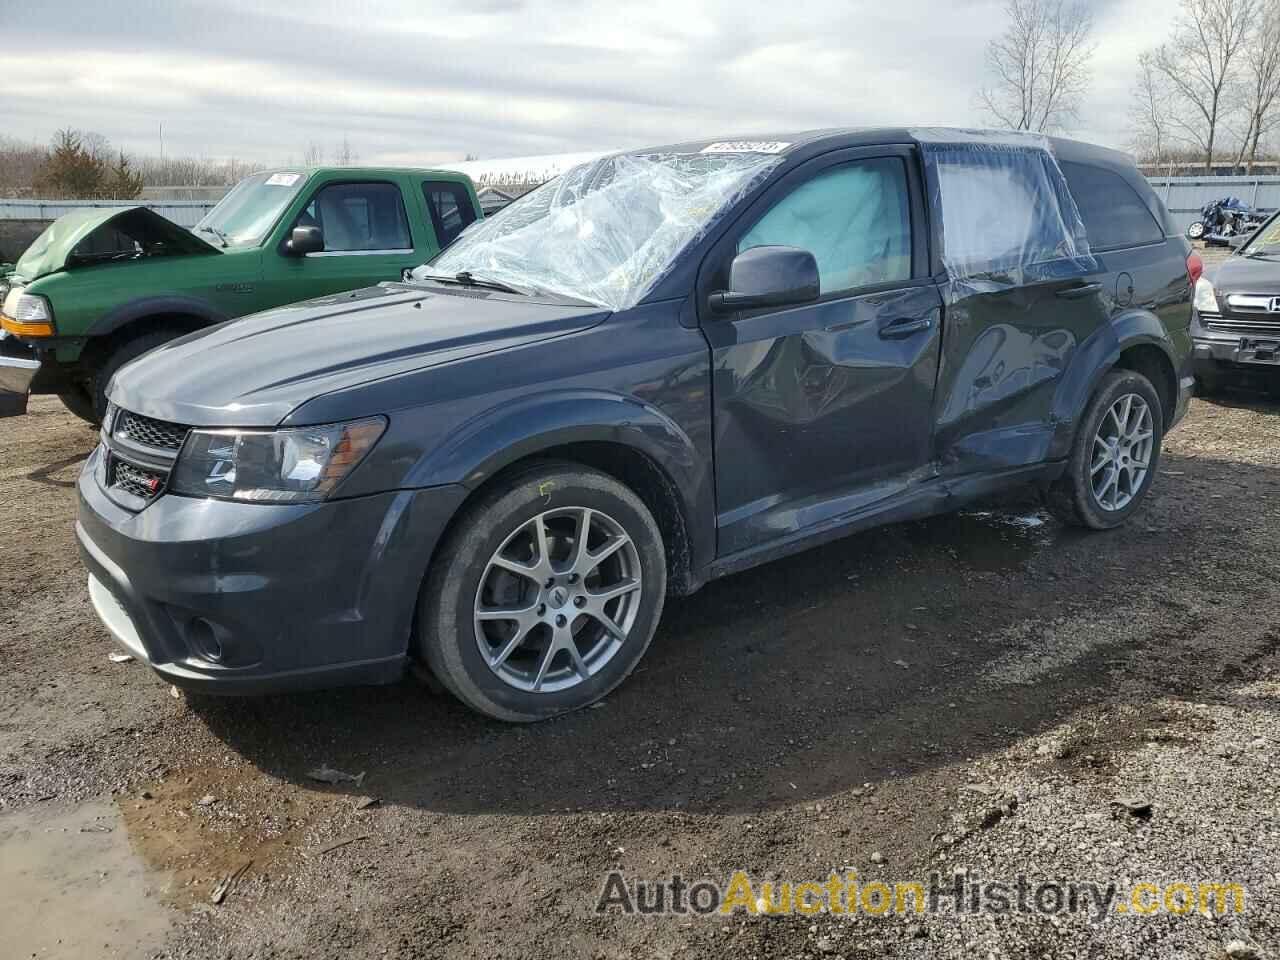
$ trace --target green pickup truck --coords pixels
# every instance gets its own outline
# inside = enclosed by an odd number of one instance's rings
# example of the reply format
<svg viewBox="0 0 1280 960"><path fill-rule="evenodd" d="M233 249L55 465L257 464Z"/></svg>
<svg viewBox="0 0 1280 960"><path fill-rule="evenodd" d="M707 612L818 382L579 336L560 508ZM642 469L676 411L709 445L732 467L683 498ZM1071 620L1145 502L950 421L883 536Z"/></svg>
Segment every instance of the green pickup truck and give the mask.
<svg viewBox="0 0 1280 960"><path fill-rule="evenodd" d="M241 181L190 231L143 207L85 209L66 215L49 226L20 258L0 288L0 417L25 413L28 393L56 393L73 413L94 424L102 418L107 384L118 368L148 350L198 328L284 304L402 278L404 271L428 261L481 214L473 185L464 174L441 170L346 168L268 170Z"/></svg>

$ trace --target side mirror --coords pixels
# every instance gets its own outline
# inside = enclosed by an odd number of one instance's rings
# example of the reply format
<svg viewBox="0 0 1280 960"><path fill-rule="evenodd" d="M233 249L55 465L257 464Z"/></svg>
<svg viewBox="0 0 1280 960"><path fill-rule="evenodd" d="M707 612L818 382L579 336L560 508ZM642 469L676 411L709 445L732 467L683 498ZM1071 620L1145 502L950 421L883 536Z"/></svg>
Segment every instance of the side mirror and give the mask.
<svg viewBox="0 0 1280 960"><path fill-rule="evenodd" d="M729 290L710 294L711 310L722 313L765 307L778 307L811 302L820 297L820 281L817 263L812 253L798 248L778 245L753 247L737 255L731 264Z"/></svg>
<svg viewBox="0 0 1280 960"><path fill-rule="evenodd" d="M286 251L295 256L302 256L309 253L324 251L324 240L321 228L313 225L294 227L286 244Z"/></svg>

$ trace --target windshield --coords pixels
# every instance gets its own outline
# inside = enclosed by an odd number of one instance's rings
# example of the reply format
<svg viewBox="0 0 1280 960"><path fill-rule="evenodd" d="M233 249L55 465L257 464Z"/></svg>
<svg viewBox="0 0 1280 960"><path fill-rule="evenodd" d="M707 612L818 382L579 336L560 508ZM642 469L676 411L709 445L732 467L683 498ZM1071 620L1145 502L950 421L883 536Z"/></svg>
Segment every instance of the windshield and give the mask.
<svg viewBox="0 0 1280 960"><path fill-rule="evenodd" d="M1246 256L1262 256L1269 257L1280 256L1280 212L1273 216L1260 227L1253 238L1247 243L1241 252Z"/></svg>
<svg viewBox="0 0 1280 960"><path fill-rule="evenodd" d="M216 245L231 246L256 246L262 242L282 212L305 183L306 175L300 172L278 171L253 175L239 182L223 198L192 230Z"/></svg>
<svg viewBox="0 0 1280 960"><path fill-rule="evenodd" d="M471 274L478 281L496 281L513 287L547 291L616 310L631 308L651 290L685 247L703 234L728 207L779 162L779 156L756 153L698 153L612 156L575 167L478 224L414 276Z"/></svg>

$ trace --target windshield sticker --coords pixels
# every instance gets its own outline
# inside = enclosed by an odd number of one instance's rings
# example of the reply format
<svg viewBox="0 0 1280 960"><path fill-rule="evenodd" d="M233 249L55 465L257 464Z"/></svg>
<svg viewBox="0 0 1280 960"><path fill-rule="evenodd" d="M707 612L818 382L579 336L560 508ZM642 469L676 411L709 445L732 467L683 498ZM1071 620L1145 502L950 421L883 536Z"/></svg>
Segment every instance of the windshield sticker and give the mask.
<svg viewBox="0 0 1280 960"><path fill-rule="evenodd" d="M275 173L269 177L265 184L269 186L293 186L301 179L301 175L296 173Z"/></svg>
<svg viewBox="0 0 1280 960"><path fill-rule="evenodd" d="M792 145L790 142L770 141L723 141L710 144L699 151L704 154L715 153L748 153L779 154Z"/></svg>

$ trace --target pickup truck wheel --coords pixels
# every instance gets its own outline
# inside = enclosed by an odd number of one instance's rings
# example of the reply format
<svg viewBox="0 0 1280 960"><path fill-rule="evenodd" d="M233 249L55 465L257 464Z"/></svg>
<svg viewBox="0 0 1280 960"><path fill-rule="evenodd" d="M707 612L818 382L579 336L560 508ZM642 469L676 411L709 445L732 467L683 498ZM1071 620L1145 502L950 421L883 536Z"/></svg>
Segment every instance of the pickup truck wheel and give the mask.
<svg viewBox="0 0 1280 960"><path fill-rule="evenodd" d="M1064 523L1098 530L1111 529L1124 523L1138 508L1148 493L1158 468L1164 424L1164 415L1159 396L1150 381L1140 373L1118 368L1107 375L1085 411L1065 472L1046 493L1047 506Z"/></svg>
<svg viewBox="0 0 1280 960"><path fill-rule="evenodd" d="M88 390L82 387L70 387L58 394L59 398L68 411L88 423L97 426L101 419L96 415L93 401Z"/></svg>
<svg viewBox="0 0 1280 960"><path fill-rule="evenodd" d="M586 706L606 695L628 676L647 649L659 619L666 594L666 560L659 528L641 499L611 476L572 463L544 463L516 475L469 508L440 548L420 596L416 649L443 685L469 707L494 718L516 722L536 721Z"/></svg>
<svg viewBox="0 0 1280 960"><path fill-rule="evenodd" d="M90 381L92 398L93 418L90 422L99 424L105 414L107 405L106 391L111 379L120 368L145 353L182 335L181 331L164 328L138 335L117 345L93 373Z"/></svg>

